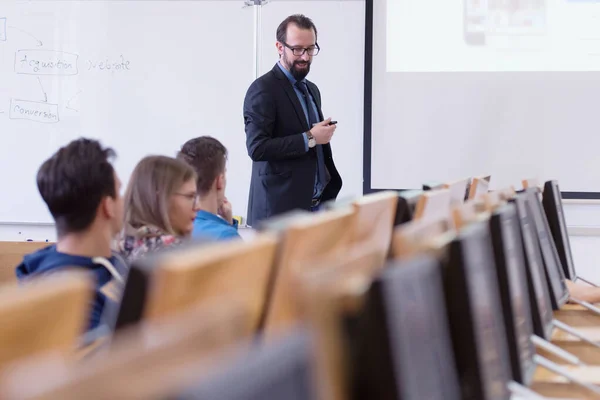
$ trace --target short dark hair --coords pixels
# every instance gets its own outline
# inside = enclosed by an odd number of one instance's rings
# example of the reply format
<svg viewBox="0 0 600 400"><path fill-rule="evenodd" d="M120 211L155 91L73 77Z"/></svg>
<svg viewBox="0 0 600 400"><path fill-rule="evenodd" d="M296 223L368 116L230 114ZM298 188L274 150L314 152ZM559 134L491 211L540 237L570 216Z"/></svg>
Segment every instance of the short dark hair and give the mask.
<svg viewBox="0 0 600 400"><path fill-rule="evenodd" d="M286 42L287 38L287 30L290 23L297 25L300 29L310 29L314 30L316 39L317 35L317 29L315 25L311 19L301 14L295 14L288 17L278 26L276 34L276 40L281 43Z"/></svg>
<svg viewBox="0 0 600 400"><path fill-rule="evenodd" d="M193 167L197 175L197 190L200 195L204 195L209 192L213 183L220 173L224 173L227 156L227 150L223 144L215 138L208 136L197 137L186 142L178 153L177 158L184 161Z"/></svg>
<svg viewBox="0 0 600 400"><path fill-rule="evenodd" d="M37 175L37 185L40 193L56 223L56 228L59 236L69 233L81 232L88 228L95 219L97 210L103 198L108 197L116 197L114 168L109 160L117 155L111 148L103 148L98 141L84 138L80 138L61 148L40 166Z"/></svg>

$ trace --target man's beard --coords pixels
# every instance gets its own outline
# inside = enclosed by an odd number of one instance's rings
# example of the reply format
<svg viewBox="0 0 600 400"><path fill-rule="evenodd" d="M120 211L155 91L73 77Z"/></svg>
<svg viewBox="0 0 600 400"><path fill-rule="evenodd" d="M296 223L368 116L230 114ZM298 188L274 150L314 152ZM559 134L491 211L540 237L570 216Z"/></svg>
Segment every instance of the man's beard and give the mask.
<svg viewBox="0 0 600 400"><path fill-rule="evenodd" d="M284 61L293 77L298 81L302 81L306 77L310 71L311 63L308 61L297 60L291 63L287 58L284 53ZM298 69L297 66L299 65L304 65L308 66L304 69Z"/></svg>

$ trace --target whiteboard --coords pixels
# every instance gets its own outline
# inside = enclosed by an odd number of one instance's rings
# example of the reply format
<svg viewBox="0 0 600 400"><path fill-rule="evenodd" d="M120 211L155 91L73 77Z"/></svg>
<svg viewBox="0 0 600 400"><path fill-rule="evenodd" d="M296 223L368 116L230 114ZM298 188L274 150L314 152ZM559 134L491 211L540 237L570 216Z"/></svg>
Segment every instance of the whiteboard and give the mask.
<svg viewBox="0 0 600 400"><path fill-rule="evenodd" d="M241 1L42 1L3 1L0 10L0 171L0 223L51 223L52 219L37 190L35 177L40 164L61 146L81 136L96 138L117 151L116 169L124 183L139 160L149 154L173 155L187 139L202 135L214 135L229 149L228 194L236 214L245 215L246 211L251 162L246 153L242 111L244 93L253 79L253 10Z"/></svg>
<svg viewBox="0 0 600 400"><path fill-rule="evenodd" d="M365 0L271 1L260 7L260 18L256 18L255 7L246 7L243 0L174 0L66 1L36 0L11 2L0 10L0 185L0 224L24 225L53 223L37 189L35 177L40 164L61 146L81 136L96 138L117 151L116 169L125 186L133 168L142 157L153 153L173 156L186 139L209 134L222 141L229 151L227 196L232 204L235 215L246 216L252 160L247 155L242 109L245 94L254 77L254 53L255 26L259 34L258 47L259 75L269 71L276 62L275 31L280 22L292 13L303 13L312 18L318 27L322 51L315 59L309 78L319 86L323 99L323 112L340 122L332 143L336 165L344 182L339 198L362 195L362 169Z"/></svg>

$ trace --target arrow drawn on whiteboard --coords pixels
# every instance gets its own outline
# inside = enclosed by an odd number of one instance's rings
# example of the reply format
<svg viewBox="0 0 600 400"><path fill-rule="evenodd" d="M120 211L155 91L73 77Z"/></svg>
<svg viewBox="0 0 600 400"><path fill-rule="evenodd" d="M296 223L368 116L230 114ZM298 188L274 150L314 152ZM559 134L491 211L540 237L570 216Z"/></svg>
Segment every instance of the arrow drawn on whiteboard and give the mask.
<svg viewBox="0 0 600 400"><path fill-rule="evenodd" d="M41 89L44 94L44 102L48 103L47 102L47 95L42 85L41 81L39 77L37 77L37 79L41 88Z"/></svg>
<svg viewBox="0 0 600 400"><path fill-rule="evenodd" d="M80 112L76 109L72 108L70 104L72 100L74 100L82 91L83 90L79 90L72 98L68 100L66 107L66 109L72 110L76 112Z"/></svg>
<svg viewBox="0 0 600 400"><path fill-rule="evenodd" d="M21 29L17 28L13 26L8 26L8 28L16 30L27 35L31 37L38 42L37 46L39 47L43 46L43 45L42 41L30 33Z"/></svg>

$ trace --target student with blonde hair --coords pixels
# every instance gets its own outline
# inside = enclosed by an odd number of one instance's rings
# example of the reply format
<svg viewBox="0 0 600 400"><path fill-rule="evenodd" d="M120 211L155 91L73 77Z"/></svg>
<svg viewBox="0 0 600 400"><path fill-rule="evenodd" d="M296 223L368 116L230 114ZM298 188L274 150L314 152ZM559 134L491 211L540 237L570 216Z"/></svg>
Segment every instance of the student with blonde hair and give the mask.
<svg viewBox="0 0 600 400"><path fill-rule="evenodd" d="M149 253L171 246L180 244L191 235L198 208L198 199L196 183L196 173L190 166L183 162L166 156L147 156L139 162L131 175L125 196L125 208L124 229L120 245L120 249L125 258L130 262Z"/></svg>

